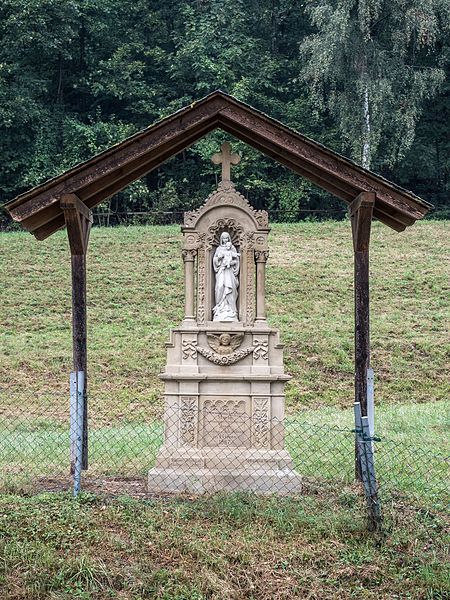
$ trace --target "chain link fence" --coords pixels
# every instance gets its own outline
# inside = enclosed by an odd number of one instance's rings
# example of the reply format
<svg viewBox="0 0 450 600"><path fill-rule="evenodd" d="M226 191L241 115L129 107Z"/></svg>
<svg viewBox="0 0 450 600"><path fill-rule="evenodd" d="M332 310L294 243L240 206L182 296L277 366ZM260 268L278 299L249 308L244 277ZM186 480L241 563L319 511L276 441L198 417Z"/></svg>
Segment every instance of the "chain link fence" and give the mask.
<svg viewBox="0 0 450 600"><path fill-rule="evenodd" d="M197 409L179 406L169 411L158 405L131 404L129 411L95 409L96 405L106 406L89 398L89 469L82 474L82 489L114 494L148 495L178 493L184 494L213 493L219 489L267 492L274 488L283 495L300 493L297 476L301 476L302 493L315 493L330 486L342 490L355 484L355 433L350 409L346 426L336 425L318 410L314 418L301 412L290 414L282 421L261 414L240 412L239 405ZM0 493L69 490L73 485L71 473L71 433L69 399L61 395L25 397L5 391L0 393ZM420 506L443 510L449 503L450 457L430 444L428 440L422 444L420 428L410 429L406 435L398 428L394 431L377 430L374 443L375 467L382 501L402 497Z"/></svg>

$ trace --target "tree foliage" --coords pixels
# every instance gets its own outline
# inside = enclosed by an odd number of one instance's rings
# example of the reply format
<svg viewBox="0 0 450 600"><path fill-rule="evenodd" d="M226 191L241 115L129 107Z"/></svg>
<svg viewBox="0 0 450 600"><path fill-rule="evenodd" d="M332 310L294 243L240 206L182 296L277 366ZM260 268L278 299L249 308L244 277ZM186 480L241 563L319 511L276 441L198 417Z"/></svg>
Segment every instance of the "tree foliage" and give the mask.
<svg viewBox="0 0 450 600"><path fill-rule="evenodd" d="M0 126L2 149L0 168L0 200L4 201L89 157L160 118L219 87L332 148L361 162L364 137L370 142L370 166L441 205L448 204L449 171L448 134L448 28L448 0L389 0L316 0L305 4L290 0L4 0L0 5ZM121 212L154 209L163 211L180 210L198 205L216 182L216 172L208 157L227 136L216 131L112 199L112 208ZM256 206L282 211L285 219L297 218L299 209L339 208L340 203L237 140L233 145L244 154L233 176ZM370 132L364 134L364 96L367 90Z"/></svg>
<svg viewBox="0 0 450 600"><path fill-rule="evenodd" d="M434 97L445 78L442 42L450 30L450 4L445 0L415 0L407 2L400 0L316 0L308 4L307 10L316 29L302 41L301 52L304 58L303 75L317 101L317 111L328 109L333 116L342 134L345 147L354 159L370 168L372 161L379 168L387 165L391 167L400 162L413 143L416 125L426 101Z"/></svg>

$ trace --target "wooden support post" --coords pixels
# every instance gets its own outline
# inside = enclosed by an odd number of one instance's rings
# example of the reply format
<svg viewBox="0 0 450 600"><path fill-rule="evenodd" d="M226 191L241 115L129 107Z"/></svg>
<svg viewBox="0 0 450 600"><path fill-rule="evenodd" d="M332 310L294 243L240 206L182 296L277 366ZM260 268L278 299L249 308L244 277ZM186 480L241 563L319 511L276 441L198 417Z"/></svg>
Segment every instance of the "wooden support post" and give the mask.
<svg viewBox="0 0 450 600"><path fill-rule="evenodd" d="M369 248L371 225L376 194L371 192L361 192L349 206L349 215L351 220L354 254L354 287L355 309L355 401L360 404L362 416L367 416L367 372L370 365L369 289ZM361 478L360 464L356 453L356 463L355 467L357 479Z"/></svg>
<svg viewBox="0 0 450 600"><path fill-rule="evenodd" d="M71 254L72 290L72 324L73 346L73 372L84 372L83 448L82 461L82 467L85 471L88 467L88 442L87 417L88 413L87 392L87 320L86 297L86 255L90 230L92 223L92 213L79 199L75 194L67 194L62 196L60 205L63 212L67 229Z"/></svg>
<svg viewBox="0 0 450 600"><path fill-rule="evenodd" d="M367 504L368 514L368 526L369 530L374 531L380 529L382 524L381 508L378 493L378 485L375 472L374 451L373 442L369 427L368 417L361 416L361 408L359 403L354 403L356 441L360 463L361 479L363 486Z"/></svg>

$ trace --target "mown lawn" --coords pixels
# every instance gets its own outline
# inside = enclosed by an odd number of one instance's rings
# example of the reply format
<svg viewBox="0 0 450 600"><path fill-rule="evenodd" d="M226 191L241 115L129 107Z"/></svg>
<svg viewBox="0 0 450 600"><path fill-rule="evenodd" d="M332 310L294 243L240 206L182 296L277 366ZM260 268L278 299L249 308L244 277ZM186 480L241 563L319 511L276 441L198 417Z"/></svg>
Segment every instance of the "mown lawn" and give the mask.
<svg viewBox="0 0 450 600"><path fill-rule="evenodd" d="M152 463L160 441L153 422L161 417L162 384L157 375L163 368L169 328L182 319L183 293L180 253L181 235L178 226L140 227L93 229L89 254L89 389L92 469L99 473L139 475ZM448 455L449 409L449 296L448 259L450 224L428 221L417 224L400 235L375 222L371 247L372 361L376 378L377 432L385 440L378 446L384 465L395 464L394 472L411 472L411 449L416 445L424 466L429 454ZM271 233L267 291L269 322L280 329L285 348L286 369L294 376L287 388L288 415L312 426L307 430L291 429L287 439L302 471L327 477L341 471L351 478L352 458L343 462L352 443L348 435L320 434L320 427L352 428L353 364L353 275L350 225L344 222L306 223L274 225ZM71 369L71 296L68 246L65 231L40 244L25 232L0 234L2 296L0 308L0 466L11 476L40 467L43 473L66 471L68 449L68 374ZM418 478L411 487L425 491L428 482L439 479L442 471L431 467L426 479ZM409 452L395 452L406 444Z"/></svg>
<svg viewBox="0 0 450 600"><path fill-rule="evenodd" d="M105 599L224 600L383 598L445 599L449 597L448 544L449 538L443 518L426 511L414 511L402 506L387 514L384 534L369 536L366 531L362 512L354 509L361 500L353 488L341 492L303 497L299 500L260 498L242 495L218 496L194 503L186 500L135 501L128 498L111 500L86 494L77 502L65 495L41 495L30 498L11 496L0 497L0 597L10 599Z"/></svg>
<svg viewBox="0 0 450 600"><path fill-rule="evenodd" d="M93 229L90 246L88 291L89 321L90 396L98 418L150 409L161 399L162 385L157 376L163 367L168 330L182 319L183 291L180 252L181 237L178 226ZM327 406L348 407L352 405L353 305L353 275L351 237L348 222L274 224L270 238L271 253L267 273L267 300L270 324L281 329L287 369L294 377L287 390L289 411ZM449 294L448 262L450 229L448 222L427 221L398 234L375 222L371 243L372 361L376 378L376 400L377 404L432 402L449 398ZM0 384L2 402L12 410L13 406L54 407L53 393L66 398L71 367L71 299L68 245L64 231L41 243L25 232L0 234L0 271L1 291L0 314Z"/></svg>

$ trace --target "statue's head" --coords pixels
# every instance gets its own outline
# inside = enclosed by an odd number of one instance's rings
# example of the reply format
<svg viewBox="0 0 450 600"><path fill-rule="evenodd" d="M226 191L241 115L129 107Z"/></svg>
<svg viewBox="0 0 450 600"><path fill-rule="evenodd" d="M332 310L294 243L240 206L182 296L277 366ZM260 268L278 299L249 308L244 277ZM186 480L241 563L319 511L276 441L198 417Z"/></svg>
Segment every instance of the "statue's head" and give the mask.
<svg viewBox="0 0 450 600"><path fill-rule="evenodd" d="M227 232L222 232L220 239L220 245L226 245L227 242L231 242L231 238L229 233Z"/></svg>

